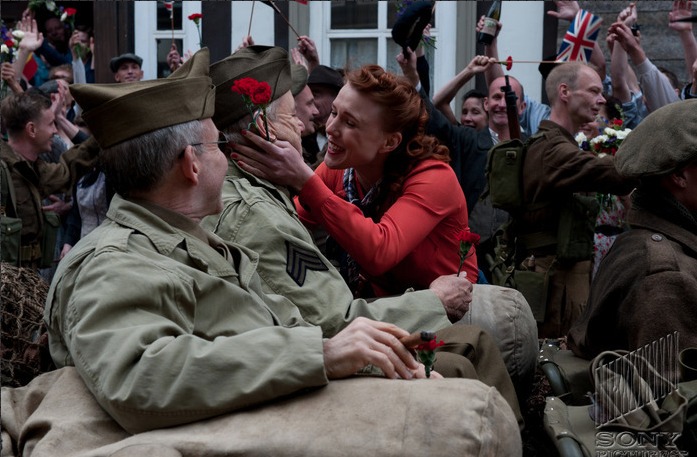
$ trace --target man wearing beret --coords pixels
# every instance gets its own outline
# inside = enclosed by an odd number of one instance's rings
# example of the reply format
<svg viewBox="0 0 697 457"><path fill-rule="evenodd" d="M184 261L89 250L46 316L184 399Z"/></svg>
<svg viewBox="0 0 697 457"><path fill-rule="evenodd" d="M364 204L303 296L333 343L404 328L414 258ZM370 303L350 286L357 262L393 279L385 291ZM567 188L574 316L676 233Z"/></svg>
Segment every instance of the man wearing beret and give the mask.
<svg viewBox="0 0 697 457"><path fill-rule="evenodd" d="M618 236L611 249L601 264L591 288L587 307L581 319L571 328L568 339L570 347L577 356L591 358L605 350L623 349L632 351L661 338L670 332L678 331L681 347L697 347L697 209L697 135L693 127L697 121L697 100L687 100L667 105L650 114L628 135L615 156L615 164L620 175L640 180L640 184L632 194L632 205L627 217L631 230Z"/></svg>
<svg viewBox="0 0 697 457"><path fill-rule="evenodd" d="M142 65L142 58L132 53L125 53L111 59L110 64L110 68L114 76L115 81L120 83L127 82L133 82L142 80L144 74L141 67Z"/></svg>
<svg viewBox="0 0 697 457"><path fill-rule="evenodd" d="M242 170L234 161L230 161L223 191L224 210L218 215L206 217L201 224L227 241L238 243L258 253L261 257L258 266L264 292L286 296L298 307L305 320L321 327L325 337L332 337L359 316L391 323L410 331L433 330L446 342L446 353L440 351L435 369L444 375L474 377L498 388L515 412L519 414L516 394L498 349L489 335L475 327L449 324L459 320L467 310L471 301L472 284L463 277L445 276L434 281L429 290L407 292L401 296L379 299L369 303L362 299L354 300L351 291L338 271L316 246L310 233L300 220L287 190ZM237 79L248 77L269 83L272 88L272 101L267 109L270 133L278 145L286 142L299 154L300 144L300 128L293 104L292 91L294 83L287 53L280 47L252 46L242 49L211 66L211 76L216 87L216 108L213 120L234 144L250 144L240 132L248 127L252 118L239 95L229 89Z"/></svg>
<svg viewBox="0 0 697 457"><path fill-rule="evenodd" d="M61 262L48 295L45 316L48 325L51 355L58 367L74 366L102 408L130 433L189 423L266 402L310 388L324 386L332 379L348 377L367 366L377 367L388 378L424 378L424 369L400 340L410 333L391 324L358 318L330 339L324 339L322 329L305 321L296 306L285 297L264 293L257 269L260 259L255 252L225 241L199 226L200 219L223 210L221 190L229 163L220 148L220 134L212 120L216 92L209 76L209 50L204 47L168 78L129 84L72 85L71 90L84 111L84 118L102 149L100 156L106 176L116 190L105 222L79 242Z"/></svg>

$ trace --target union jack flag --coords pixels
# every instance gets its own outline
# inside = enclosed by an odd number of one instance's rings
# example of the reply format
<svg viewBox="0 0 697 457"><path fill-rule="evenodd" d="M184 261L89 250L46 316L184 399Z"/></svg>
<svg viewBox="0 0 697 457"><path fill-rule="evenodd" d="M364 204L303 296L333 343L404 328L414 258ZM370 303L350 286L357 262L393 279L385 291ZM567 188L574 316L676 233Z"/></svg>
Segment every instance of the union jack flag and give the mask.
<svg viewBox="0 0 697 457"><path fill-rule="evenodd" d="M600 28L603 19L585 10L579 10L574 19L571 23L565 35L557 56L556 61L560 62L571 61L578 61L589 62Z"/></svg>

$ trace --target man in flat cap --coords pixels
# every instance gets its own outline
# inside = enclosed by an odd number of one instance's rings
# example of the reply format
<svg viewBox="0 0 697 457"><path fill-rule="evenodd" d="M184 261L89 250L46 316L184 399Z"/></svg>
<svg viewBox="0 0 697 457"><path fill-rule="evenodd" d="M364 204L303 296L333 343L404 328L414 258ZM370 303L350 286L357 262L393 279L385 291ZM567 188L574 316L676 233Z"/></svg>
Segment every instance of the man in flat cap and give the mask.
<svg viewBox="0 0 697 457"><path fill-rule="evenodd" d="M570 330L568 339L570 347L577 356L591 358L605 350L623 349L633 351L674 331L679 331L681 347L697 347L697 209L697 133L693 127L697 121L697 100L687 100L667 105L653 112L628 135L615 156L615 165L622 176L640 179L640 184L632 194L632 205L627 217L631 229L618 237L601 264L591 288L587 307L582 317Z"/></svg>
<svg viewBox="0 0 697 457"><path fill-rule="evenodd" d="M144 74L142 70L142 58L132 53L125 53L111 59L110 64L110 68L114 76L115 81L120 83L127 82L133 82L142 80Z"/></svg>
<svg viewBox="0 0 697 457"><path fill-rule="evenodd" d="M94 84L70 86L76 99L84 109L84 118L100 145L105 174L116 190L105 222L79 242L60 264L46 302L45 319L48 325L51 355L58 367L74 366L102 408L130 433L188 423L266 402L310 388L326 385L330 379L345 378L370 365L379 368L387 378L424 378L424 370L400 340L410 334L394 325L358 318L335 336L326 340L320 327L309 324L289 299L264 292L258 272L259 255L247 249L224 241L198 224L202 218L223 211L221 189L229 162L220 149L220 133L213 122L215 87L210 83L208 49L204 47L168 78L129 84Z"/></svg>
<svg viewBox="0 0 697 457"><path fill-rule="evenodd" d="M265 292L282 295L290 299L299 309L304 319L322 327L325 337L332 337L359 316L391 323L410 331L430 329L446 341L447 354L441 356L434 369L447 376L478 377L488 384L496 386L519 416L516 394L496 344L489 335L475 327L450 324L459 321L468 309L472 298L472 285L465 277L443 276L434 281L429 290L408 292L400 296L380 299L370 303L362 299L355 299L340 273L316 246L310 233L300 220L288 190L244 171L231 159L223 192L224 210L219 214L205 218L201 224L227 241L238 243L258 253L260 257L258 268ZM217 88L214 121L233 143L251 145L241 133L253 121L240 96L229 89L237 79L248 77L269 83L272 89L272 100L267 109L270 132L276 143L289 145L299 154L300 127L292 128L293 119L297 123L292 102L292 73L286 51L279 47L251 46L243 49L211 66L211 76ZM466 359L464 347L477 347L478 358Z"/></svg>

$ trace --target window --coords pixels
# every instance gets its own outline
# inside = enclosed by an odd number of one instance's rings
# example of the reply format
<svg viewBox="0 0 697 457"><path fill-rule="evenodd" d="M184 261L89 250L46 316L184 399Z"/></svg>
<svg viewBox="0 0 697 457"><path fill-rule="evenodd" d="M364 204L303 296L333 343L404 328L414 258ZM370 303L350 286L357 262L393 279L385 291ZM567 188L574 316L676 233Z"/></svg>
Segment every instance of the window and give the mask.
<svg viewBox="0 0 697 457"><path fill-rule="evenodd" d="M396 20L399 1L344 0L309 2L310 10L310 37L316 37L320 61L333 67L353 69L368 63L376 63L393 72L401 74L401 70L395 59L401 48L391 38L391 29ZM445 30L454 36L457 2L438 2L435 15L432 21L431 35L436 39L436 49L426 47L426 55L430 65L432 91L442 81L451 78L455 72L453 59L444 59L441 55L454 55L456 47L455 40L446 41L439 39Z"/></svg>
<svg viewBox="0 0 697 457"><path fill-rule="evenodd" d="M198 33L193 22L187 19L188 15L201 12L201 1L173 2L172 16L170 20L170 11L166 9L163 2L147 2L135 2L135 12L134 10L136 35L135 53L143 58L144 80L167 77L170 73L166 61L166 57L170 50L173 42L176 46L180 54L193 53L199 49L198 40Z"/></svg>

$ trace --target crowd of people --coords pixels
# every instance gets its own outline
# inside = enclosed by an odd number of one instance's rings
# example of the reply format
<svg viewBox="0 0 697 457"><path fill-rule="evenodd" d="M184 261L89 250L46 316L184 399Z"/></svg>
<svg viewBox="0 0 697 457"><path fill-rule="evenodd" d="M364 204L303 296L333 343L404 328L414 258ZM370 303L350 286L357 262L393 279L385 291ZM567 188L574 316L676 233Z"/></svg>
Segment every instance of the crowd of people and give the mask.
<svg viewBox="0 0 697 457"><path fill-rule="evenodd" d="M15 63L2 63L2 77L12 92L2 100L2 261L39 272L51 286L44 311L51 356L57 368L73 367L98 403L126 432L137 433L195 422L266 403L360 373L393 379L470 378L493 388L503 400L500 413L524 429L520 405L529 394L534 370L523 369L521 360L502 355L510 344L536 351L539 339L567 337L575 354L588 359L607 349L634 350L678 329L682 348L697 346L697 150L696 122L697 44L690 22L670 22L680 37L691 79L681 86L651 62L641 46L637 7L630 3L605 30L610 57L596 44L591 61L556 63L544 75L548 106L525 95L522 84L499 65L497 37L431 99L423 49L407 49L396 57L403 74L394 74L377 65L338 69L321 64L312 38L302 36L293 50L255 44L249 36L232 55L212 63L206 48L183 60L174 44L167 58L171 76L143 82L142 57L127 52L110 60L114 84L94 83L94 41L88 28L69 29L54 16L39 26L29 10L15 24L23 33ZM493 301L476 306L504 307L506 290L494 271L503 245L510 254L510 272L536 275L534 321L506 342L481 329L506 325L498 317L462 320L484 287ZM526 144L518 208L505 210L493 204L487 170L492 147L518 137ZM436 365L427 367L416 359L409 335L427 330L437 333ZM616 151L598 153L587 147L605 130L632 129ZM489 92L467 91L460 116L454 114L450 104L462 87L475 77L483 77ZM579 12L578 2L557 2L551 15L571 22ZM692 17L691 1L675 1L669 19ZM267 97L255 104L256 93L242 96L244 84L266 83ZM29 81L21 68L31 53L44 64ZM511 108L519 123L511 125Z"/></svg>

